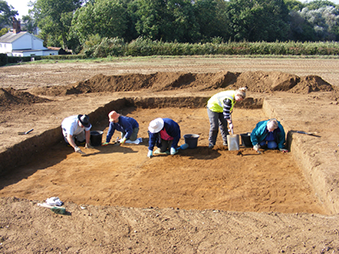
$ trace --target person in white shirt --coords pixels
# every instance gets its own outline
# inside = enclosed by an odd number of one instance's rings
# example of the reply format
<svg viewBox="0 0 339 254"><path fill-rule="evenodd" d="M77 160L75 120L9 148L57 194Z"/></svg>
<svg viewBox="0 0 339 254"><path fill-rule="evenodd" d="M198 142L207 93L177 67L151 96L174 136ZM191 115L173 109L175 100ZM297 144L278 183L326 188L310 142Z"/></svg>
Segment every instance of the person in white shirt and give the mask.
<svg viewBox="0 0 339 254"><path fill-rule="evenodd" d="M76 115L70 116L68 117L63 120L61 126L63 135L66 142L68 144L73 147L75 152L82 154L86 154L77 146L85 143L85 148L92 148L90 144L90 130L92 126L90 123L88 115L84 115L78 114L80 115Z"/></svg>

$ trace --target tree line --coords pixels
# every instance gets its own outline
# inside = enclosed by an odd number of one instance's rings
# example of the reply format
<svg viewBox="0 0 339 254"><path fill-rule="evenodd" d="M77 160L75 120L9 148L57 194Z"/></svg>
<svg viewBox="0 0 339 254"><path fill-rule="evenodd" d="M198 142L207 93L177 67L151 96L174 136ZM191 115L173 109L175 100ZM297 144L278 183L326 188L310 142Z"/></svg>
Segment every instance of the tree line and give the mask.
<svg viewBox="0 0 339 254"><path fill-rule="evenodd" d="M330 1L316 0L305 3L295 0L151 0L90 0L86 1L80 0L35 0L32 4L28 15L23 17L22 22L26 27L28 31L38 27L40 31L38 37L42 38L47 46L57 46L67 49L71 49L77 53L109 40L116 40L130 43L141 38L152 41L195 44L200 43L249 42L278 42L296 41L300 42L337 41L339 37L339 7ZM0 0L0 29L11 23L11 18L18 14L6 1Z"/></svg>

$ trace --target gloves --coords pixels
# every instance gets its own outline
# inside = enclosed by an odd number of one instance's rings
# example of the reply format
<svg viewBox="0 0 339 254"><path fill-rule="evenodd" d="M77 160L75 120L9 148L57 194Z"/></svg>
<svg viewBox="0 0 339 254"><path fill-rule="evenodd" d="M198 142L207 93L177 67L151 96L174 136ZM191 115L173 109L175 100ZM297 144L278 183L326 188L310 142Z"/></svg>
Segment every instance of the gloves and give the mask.
<svg viewBox="0 0 339 254"><path fill-rule="evenodd" d="M147 156L147 157L151 158L153 155L153 151L151 150L149 150Z"/></svg>
<svg viewBox="0 0 339 254"><path fill-rule="evenodd" d="M102 146L106 146L110 143L109 142L106 142L102 143Z"/></svg>
<svg viewBox="0 0 339 254"><path fill-rule="evenodd" d="M174 155L178 152L175 148L171 147L170 150L170 154L173 155Z"/></svg>
<svg viewBox="0 0 339 254"><path fill-rule="evenodd" d="M253 146L253 149L256 151L258 151L260 147L260 146L261 145L257 144Z"/></svg>
<svg viewBox="0 0 339 254"><path fill-rule="evenodd" d="M86 143L85 146L86 149L89 149L94 148L88 143Z"/></svg>
<svg viewBox="0 0 339 254"><path fill-rule="evenodd" d="M74 146L74 150L76 153L80 153L81 155L85 155L85 153L81 151L81 149L80 148L76 146L75 148Z"/></svg>
<svg viewBox="0 0 339 254"><path fill-rule="evenodd" d="M288 150L286 149L281 148L280 150L279 148L280 151L284 153L288 153Z"/></svg>
<svg viewBox="0 0 339 254"><path fill-rule="evenodd" d="M126 138L123 138L118 141L122 144L124 144L126 142Z"/></svg>

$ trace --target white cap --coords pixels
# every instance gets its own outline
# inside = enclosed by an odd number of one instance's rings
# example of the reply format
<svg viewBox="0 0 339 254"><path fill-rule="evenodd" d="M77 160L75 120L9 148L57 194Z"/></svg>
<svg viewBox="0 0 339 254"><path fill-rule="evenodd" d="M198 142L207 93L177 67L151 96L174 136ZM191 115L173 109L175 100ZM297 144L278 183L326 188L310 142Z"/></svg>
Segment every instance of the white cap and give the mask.
<svg viewBox="0 0 339 254"><path fill-rule="evenodd" d="M162 118L158 118L153 120L152 120L149 125L148 130L152 133L156 133L160 132L163 128L164 126L164 122Z"/></svg>

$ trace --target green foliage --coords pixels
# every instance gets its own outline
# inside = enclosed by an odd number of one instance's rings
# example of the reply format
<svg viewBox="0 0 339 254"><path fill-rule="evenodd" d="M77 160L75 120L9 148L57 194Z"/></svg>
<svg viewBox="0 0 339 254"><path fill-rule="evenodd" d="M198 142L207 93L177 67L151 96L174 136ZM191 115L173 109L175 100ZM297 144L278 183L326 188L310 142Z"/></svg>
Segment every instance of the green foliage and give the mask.
<svg viewBox="0 0 339 254"><path fill-rule="evenodd" d="M109 39L110 38L105 37L101 39L99 35L94 36L90 37L90 40L85 42L85 46L86 45L82 51L83 54L90 57L99 57L116 56L120 56L124 55L126 45L125 44L124 40L117 37Z"/></svg>
<svg viewBox="0 0 339 254"><path fill-rule="evenodd" d="M9 29L10 28L2 28L0 31L0 36L4 35L4 34L8 33Z"/></svg>
<svg viewBox="0 0 339 254"><path fill-rule="evenodd" d="M7 64L8 62L8 58L7 54L0 54L0 66L3 66Z"/></svg>
<svg viewBox="0 0 339 254"><path fill-rule="evenodd" d="M4 28L7 25L12 25L12 18L18 15L18 11L14 10L13 6L9 5L8 4L6 1L2 0L0 0L0 29Z"/></svg>
<svg viewBox="0 0 339 254"><path fill-rule="evenodd" d="M21 28L23 28L23 24L26 28L26 29L28 32L33 34L37 27L37 25L35 21L32 17L28 15L24 15L22 18L21 23Z"/></svg>
<svg viewBox="0 0 339 254"><path fill-rule="evenodd" d="M269 45L263 46L252 45L251 48L238 45L233 49L224 41L245 42L253 42L298 41L302 42L313 41L333 41L339 39L339 11L330 1L318 0L304 4L297 0L194 0L91 0L82 5L82 0L36 0L33 10L34 18L41 30L39 37L44 39L44 46L60 46L64 48L70 48L76 53L81 52L87 56L116 55L152 55L158 52L172 54L201 54L227 51L245 54L253 52L289 52L280 45L274 50ZM117 38L123 38L123 43L117 42Z"/></svg>
<svg viewBox="0 0 339 254"><path fill-rule="evenodd" d="M73 18L72 23L71 33L75 34L79 39L80 42L83 43L88 40L91 35L97 34L101 37L124 37L127 29L127 22L128 20L126 10L121 3L117 0L98 0L94 3L89 3L84 6L76 11Z"/></svg>
<svg viewBox="0 0 339 254"><path fill-rule="evenodd" d="M127 44L122 40L117 38L112 39L104 38L96 45L92 43L88 43L89 47L83 52L89 57L125 56L140 56L163 55L214 55L218 54L227 55L339 55L339 43L335 42L309 42L305 43L292 41L286 42L245 42L209 43L183 43L173 42L173 43L158 41L153 41L147 38L140 37Z"/></svg>
<svg viewBox="0 0 339 254"><path fill-rule="evenodd" d="M231 38L236 41L244 40L251 41L258 41L263 40L271 42L277 40L285 40L288 30L288 10L286 5L283 0L273 0L269 1L263 0L254 0L250 1L244 0L230 0L228 5L226 14L230 23L232 34Z"/></svg>
<svg viewBox="0 0 339 254"><path fill-rule="evenodd" d="M76 9L81 7L82 1L80 0L36 0L34 7L31 13L37 21L38 26L43 34L48 34L52 36L52 38L57 38L61 35L62 46L67 49L67 35L69 31L71 24L73 13Z"/></svg>
<svg viewBox="0 0 339 254"><path fill-rule="evenodd" d="M306 5L297 0L284 0L285 3L289 11L298 11L302 10L305 6Z"/></svg>
<svg viewBox="0 0 339 254"><path fill-rule="evenodd" d="M314 0L312 1L308 2L310 3L305 4L305 8L306 7L310 10L315 10L319 9L323 7L330 6L335 7L335 5L332 1L322 0Z"/></svg>

